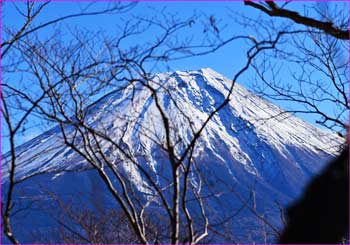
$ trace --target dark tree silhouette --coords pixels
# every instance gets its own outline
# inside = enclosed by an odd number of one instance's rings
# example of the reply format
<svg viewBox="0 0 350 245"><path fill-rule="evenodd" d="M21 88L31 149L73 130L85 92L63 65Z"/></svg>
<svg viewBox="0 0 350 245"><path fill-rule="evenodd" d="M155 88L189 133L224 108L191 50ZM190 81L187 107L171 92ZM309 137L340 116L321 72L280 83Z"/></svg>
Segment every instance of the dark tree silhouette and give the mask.
<svg viewBox="0 0 350 245"><path fill-rule="evenodd" d="M349 148L348 143L339 157L329 164L327 168L308 185L301 199L291 206L288 210L288 223L278 243L338 243L344 241L343 239L349 236ZM322 116L322 120L315 122L334 131L336 123L349 134L349 121L340 116L349 111L348 86L348 72L344 72L344 77L338 76L344 67L345 71L349 65L348 61L341 61L346 65L342 68L338 58L334 58L334 53L340 51L339 44L346 46L350 38L348 14L341 9L340 16L340 22L334 23L339 16L331 12L331 18L327 17L327 13L317 12L325 20L321 21L285 8L288 2L280 6L272 1L258 2L244 1L245 5L258 9L272 17L280 17L291 20L308 28L305 36L310 35L322 54L317 54L309 49L302 43L296 46L302 52L307 51L302 59L296 59L304 70L307 65L313 66L312 72L317 71L324 63L327 67L319 69L330 78L330 83L337 89L339 84L345 90L337 90L344 99L342 103L343 111L333 118L328 114L321 114L314 97L310 101L308 97L303 94L304 90L301 86L301 93L294 93L290 88L286 89L282 87L277 83L265 80L261 67L254 67L264 83L275 91L276 98L282 98L302 104L308 104L312 108L307 112L313 114L312 110L316 107L316 112ZM316 84L310 73L306 73L306 79L295 79L300 86L305 82L312 85ZM311 61L310 57L315 57L320 60L321 66L317 65ZM334 47L324 49L331 42ZM317 84L315 92L323 86ZM333 125L326 125L327 121L333 121ZM337 103L341 100L329 100ZM321 59L327 57L325 62ZM332 75L337 73L337 78ZM332 97L334 92L329 93ZM335 80L339 78L340 82Z"/></svg>
<svg viewBox="0 0 350 245"><path fill-rule="evenodd" d="M341 242L347 235L349 227L349 148L347 145L346 148L339 157L330 164L321 175L317 176L308 186L301 199L288 209L288 224L280 238L279 243L296 243L333 244Z"/></svg>

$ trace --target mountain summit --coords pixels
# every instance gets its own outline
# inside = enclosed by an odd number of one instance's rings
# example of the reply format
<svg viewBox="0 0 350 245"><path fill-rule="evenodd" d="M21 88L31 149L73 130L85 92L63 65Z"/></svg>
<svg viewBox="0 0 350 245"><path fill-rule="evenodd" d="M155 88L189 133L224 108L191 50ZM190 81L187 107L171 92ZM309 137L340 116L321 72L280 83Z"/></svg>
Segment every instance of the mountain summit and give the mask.
<svg viewBox="0 0 350 245"><path fill-rule="evenodd" d="M200 194L209 225L208 240L212 243L230 243L234 241L243 243L262 242L262 231L267 241L272 241L276 237L269 230L280 229L282 225L280 209L288 204L300 194L307 181L321 170L329 159L336 155L342 140L337 136L319 129L291 114L285 112L279 107L251 92L239 84L235 84L233 92L227 105L214 114L202 131L191 153L191 158L182 161L193 161L193 169L189 172L188 185L191 190L186 200L194 217L200 216L201 207L195 201L192 205L191 200ZM104 96L85 110L85 121L88 126L109 137L94 139L92 149L84 149L84 137L77 137L76 143L79 149L98 158L101 150L103 154L127 182L127 189L133 193L132 198L137 199L151 210L159 209L159 213L166 213L162 207L162 201L154 184L164 193L165 199L171 202L172 190L172 179L171 164L168 159L167 137L170 137L175 156L180 158L203 124L211 114L225 99L233 82L210 69L206 68L195 71L171 72L154 75L150 81L114 91ZM24 195L20 198L28 201L33 200L40 194L35 186L44 186L50 191L62 197L72 190L82 193L97 189L101 196L100 203L107 206L114 202L100 178L85 159L73 149L65 144L59 127L55 127L17 148L18 158L17 179L22 179L40 172L48 173L29 179L30 187L23 187ZM7 181L6 163L11 158L8 154L3 157L3 184ZM67 125L67 135L74 135L74 127ZM27 217L32 217L34 212L30 212L29 216L22 216L23 223L29 222ZM30 241L28 230L21 240ZM164 125L163 115L168 119L168 130ZM128 153L133 159L127 158L121 152ZM195 222L197 229L203 225ZM21 228L21 223L17 222L17 229ZM225 230L225 235L216 235ZM182 169L180 180L184 179ZM159 111L160 106L164 115Z"/></svg>

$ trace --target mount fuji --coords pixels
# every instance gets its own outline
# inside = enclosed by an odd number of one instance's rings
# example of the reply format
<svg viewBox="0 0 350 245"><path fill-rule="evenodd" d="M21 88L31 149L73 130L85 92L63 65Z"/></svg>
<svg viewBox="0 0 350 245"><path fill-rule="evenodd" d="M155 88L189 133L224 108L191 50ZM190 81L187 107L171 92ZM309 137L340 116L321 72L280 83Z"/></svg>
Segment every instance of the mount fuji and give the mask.
<svg viewBox="0 0 350 245"><path fill-rule="evenodd" d="M289 113L284 112L281 108L258 96L236 83L227 105L213 115L199 136L192 153L193 166L188 178L189 192L186 201L193 217L195 230L203 229L201 210L197 201L192 201L199 192L208 222L208 236L200 242L221 243L252 243L273 242L276 238L276 233L283 228L283 214L282 209L298 198L308 181L323 169L328 161L339 154L339 147L344 140L336 135L318 128ZM174 145L174 155L181 156L197 132L208 117L225 99L229 91L232 81L210 69L206 68L194 71L181 71L156 74L149 84L157 94L157 98L143 84L138 84L113 91L103 96L97 101L85 108L85 121L88 126L112 139L114 143L104 138L94 139L92 148L97 150L94 159L99 158L99 149L126 181L132 200L137 200L137 210L144 206L150 216L158 213L161 217L166 216L161 200L154 186L135 163L137 162L164 194L166 200L171 202L173 188L171 165L168 159L166 140L168 135ZM59 226L52 217L52 196L58 197L65 201L72 197L78 196L82 203L93 210L91 196L104 208L119 209L100 176L83 157L65 143L61 132L61 128L57 126L16 148L18 165L15 178L21 182L15 190L14 201L18 210L29 207L13 216L13 229L22 243L31 243L37 240L33 234ZM8 183L8 165L12 156L7 153L2 156L2 183L4 200ZM159 108L159 104L169 120L169 135L166 131ZM84 150L84 137L76 136L76 144L80 150ZM181 217L180 233L185 235L186 219L183 213ZM66 126L66 133L70 138L75 132L73 126ZM59 239L54 234L47 236L50 242L60 243ZM132 156L132 161L121 154L121 150ZM113 181L118 191L122 190L117 181ZM167 243L167 238L160 238L160 242ZM180 180L184 179L182 170ZM84 151L92 154L91 149ZM183 185L179 191L183 193Z"/></svg>

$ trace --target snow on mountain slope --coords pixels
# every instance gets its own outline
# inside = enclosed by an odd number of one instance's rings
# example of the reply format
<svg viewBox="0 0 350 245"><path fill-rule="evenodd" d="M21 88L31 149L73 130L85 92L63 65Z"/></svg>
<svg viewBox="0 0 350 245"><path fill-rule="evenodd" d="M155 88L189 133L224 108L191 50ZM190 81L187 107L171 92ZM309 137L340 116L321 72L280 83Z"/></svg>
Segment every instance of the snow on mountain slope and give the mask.
<svg viewBox="0 0 350 245"><path fill-rule="evenodd" d="M237 190L243 195L248 194L254 189L260 211L267 213L276 200L285 204L298 195L307 181L324 166L328 159L337 154L338 146L343 142L339 137L319 129L288 113L284 113L282 109L250 92L239 84L235 84L229 103L213 117L203 131L194 151L193 155L200 173L206 184L202 194L215 193L215 198L208 198L206 205L213 210L210 221L216 223L229 216L238 205L237 198L233 193ZM166 136L161 117L154 98L149 90L138 85L134 91L131 86L125 90L108 94L86 109L86 122L92 127L107 134L125 150L132 153L138 160L156 179L159 186L165 190L169 184L168 177L170 172L165 153L160 149L164 144ZM224 101L232 81L207 68L196 71L165 73L155 75L150 85L157 90L159 101L169 119L172 139L176 144L175 153L180 156L193 137L193 130L198 130L211 112ZM89 165L70 148L64 145L58 126L18 147L18 166L16 178L20 179L33 173L66 169L77 169ZM121 155L110 142L101 141L102 148L117 165L120 160L119 169L129 176L136 189L145 196L154 196L155 192L137 167ZM7 182L6 162L10 159L9 154L4 154L2 167L3 175L2 184ZM236 227L238 222L226 225L234 229L240 229L241 239L245 239L249 228ZM190 183L195 187L198 183L198 179L194 174ZM52 183L65 176L61 174L51 178ZM225 240L214 240L221 243ZM275 220L277 214L271 216Z"/></svg>

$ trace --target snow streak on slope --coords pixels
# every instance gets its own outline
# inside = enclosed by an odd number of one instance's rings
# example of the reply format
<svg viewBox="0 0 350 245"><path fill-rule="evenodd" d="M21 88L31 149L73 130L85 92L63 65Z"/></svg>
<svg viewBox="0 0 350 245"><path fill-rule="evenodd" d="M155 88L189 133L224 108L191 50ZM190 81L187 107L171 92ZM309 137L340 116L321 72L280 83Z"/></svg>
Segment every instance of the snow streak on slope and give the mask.
<svg viewBox="0 0 350 245"><path fill-rule="evenodd" d="M299 148L311 154L336 154L340 139L315 127L288 113L284 113L280 108L253 94L239 84L235 84L234 91L230 98L229 105L218 113L205 129L200 142L200 146L206 146L220 156L220 153L215 151L213 141L220 139L229 149L233 158L246 166L246 170L252 173L258 173L256 164L253 160L258 156L266 158L265 152L260 148L262 143L266 144L285 158L294 158L293 148ZM158 88L161 101L177 132L176 136L186 143L192 139L189 124L197 131L210 113L225 100L231 81L208 68L197 71L168 73L156 75L153 86ZM89 108L87 120L91 126L107 131L116 139L123 137L125 144L132 149L138 149L143 144L143 150L150 153L155 141L164 139L164 132L161 119L153 98L147 89L138 90L136 96L130 87L127 91L111 93ZM23 145L18 148L19 156L18 162L22 165L18 170L22 176L34 171L75 167L68 163L70 158L74 157L73 151L64 146L57 127ZM295 161L294 165L298 168L302 168L302 162ZM5 154L5 162L9 156ZM62 160L67 163L62 165ZM134 96L133 101L130 96ZM190 117L191 122L187 122ZM200 149L196 154L200 154Z"/></svg>
<svg viewBox="0 0 350 245"><path fill-rule="evenodd" d="M327 160L337 154L338 146L343 142L340 138L317 128L290 114L286 113L280 108L250 92L239 84L235 84L229 103L215 115L205 128L198 141L193 155L201 177L206 183L203 194L215 193L215 198L208 198L206 205L212 210L210 222L219 222L229 216L231 212L237 205L233 200L233 189L238 190L242 195L253 188L261 204L258 208L265 211L276 200L285 203L299 194L308 179L322 168ZM106 134L126 151L131 153L142 166L155 178L158 185L165 191L169 185L170 166L162 148L165 144L165 132L160 114L154 97L147 88L138 84L136 88L130 87L122 91L113 92L105 96L88 108L86 122L93 128ZM211 112L225 100L232 82L209 68L196 71L166 73L155 75L149 85L156 89L160 103L170 121L172 142L176 142L175 153L180 156L193 137L195 132L200 128ZM59 128L55 128L18 147L18 179L37 172L41 172L88 167L88 164L71 149L64 145ZM124 157L110 142L101 140L102 149L129 178L139 192L146 196L154 196L155 192L138 168ZM198 184L198 176L192 172L191 184L196 188ZM7 180L6 167L3 163L3 183ZM9 162L10 155L4 155L4 163Z"/></svg>

